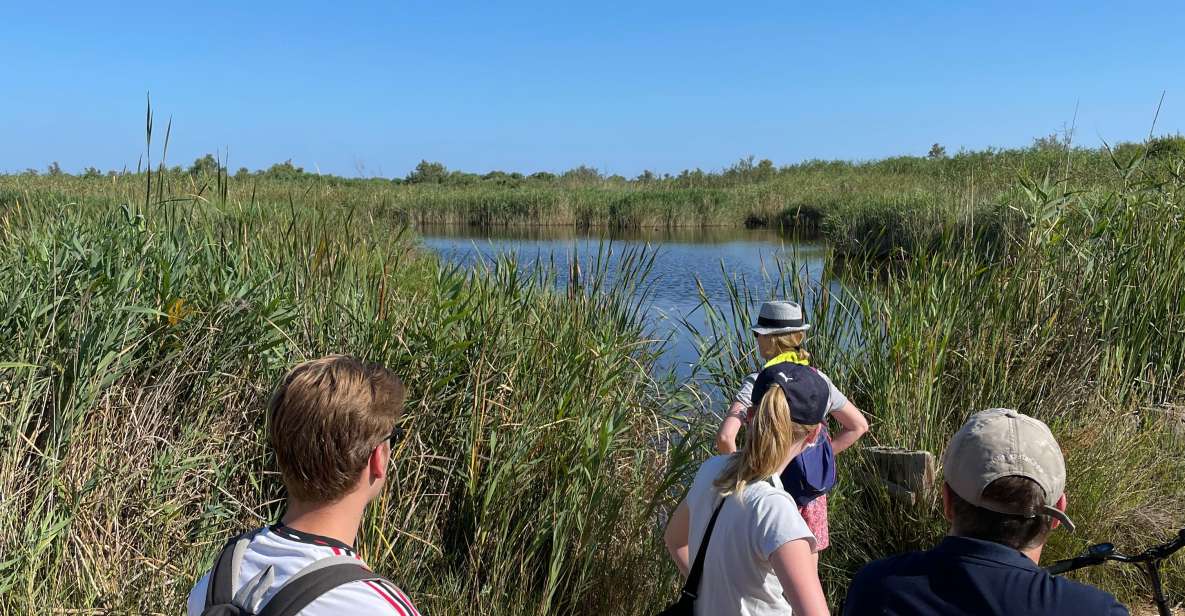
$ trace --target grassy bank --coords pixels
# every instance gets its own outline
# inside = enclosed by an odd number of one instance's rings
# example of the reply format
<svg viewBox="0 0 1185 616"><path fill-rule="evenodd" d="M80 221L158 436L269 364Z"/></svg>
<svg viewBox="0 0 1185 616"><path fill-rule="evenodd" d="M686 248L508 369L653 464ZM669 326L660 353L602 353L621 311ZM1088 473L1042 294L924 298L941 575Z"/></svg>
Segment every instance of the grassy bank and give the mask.
<svg viewBox="0 0 1185 616"><path fill-rule="evenodd" d="M1166 168L1185 154L1185 138L1178 136L1100 148L1073 148L1055 138L1040 140L1031 147L924 157L905 156L867 162L811 161L777 168L767 161L745 160L716 174L690 170L673 177L644 174L633 181L582 167L558 176L544 173L527 176L494 172L481 176L438 169L414 173L406 179L351 179L307 173L287 162L262 172L229 174L211 157L196 162L190 169L158 167L151 178L145 173L33 176L27 174L0 176L0 186L13 190L55 189L66 199L107 198L116 193L147 203L146 184L158 200L165 194L205 201L282 204L313 208L345 205L391 221L488 227L525 224L628 229L721 226L761 226L828 240L840 254L883 258L925 251L951 227L974 221L980 243L999 245L1001 231L1018 224L1017 217L1027 212L1029 200L1017 179L1059 178L1079 190L1113 190L1123 187L1113 170L1117 161Z"/></svg>

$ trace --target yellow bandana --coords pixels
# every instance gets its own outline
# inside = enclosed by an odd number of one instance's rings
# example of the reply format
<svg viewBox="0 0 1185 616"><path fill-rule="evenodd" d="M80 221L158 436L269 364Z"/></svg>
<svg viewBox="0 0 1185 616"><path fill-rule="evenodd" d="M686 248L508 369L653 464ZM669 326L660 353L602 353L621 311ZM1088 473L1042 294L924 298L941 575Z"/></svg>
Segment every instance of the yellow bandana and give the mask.
<svg viewBox="0 0 1185 616"><path fill-rule="evenodd" d="M799 355L797 351L792 350L778 355L764 364L763 368L767 368L773 365L785 362L789 362L801 365L809 365L809 361L805 358Z"/></svg>

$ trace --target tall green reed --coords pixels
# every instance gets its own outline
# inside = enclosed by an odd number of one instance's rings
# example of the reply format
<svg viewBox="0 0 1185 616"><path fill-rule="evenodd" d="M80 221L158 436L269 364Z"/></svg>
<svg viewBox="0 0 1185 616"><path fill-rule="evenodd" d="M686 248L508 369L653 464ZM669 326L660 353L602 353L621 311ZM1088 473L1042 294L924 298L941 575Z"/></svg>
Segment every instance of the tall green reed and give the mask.
<svg viewBox="0 0 1185 616"><path fill-rule="evenodd" d="M873 477L862 447L873 444L927 450L940 455L949 437L971 412L997 406L1018 408L1049 423L1063 446L1069 469L1070 510L1080 528L1076 534L1055 533L1047 558L1066 556L1094 541L1114 541L1132 550L1156 541L1185 524L1185 504L1178 488L1185 479L1185 414L1185 303L1180 290L1185 282L1185 222L1179 201L1183 177L1157 168L1131 172L1117 165L1119 190L1072 190L1063 182L1027 182L1021 186L1029 202L1021 211L1025 219L1004 236L1002 249L989 253L968 250L964 231L955 225L944 230L924 253L912 253L889 267L865 269L830 262L821 284L809 284L794 261L780 265L771 282L731 281L728 306L703 305L710 316L708 332L700 332L704 377L721 387L732 387L755 365L748 325L759 301L773 296L804 300L814 327L809 345L815 361L870 416L872 428L863 445L839 456L840 483L831 500L832 549L822 555L823 575L834 605L857 569L873 558L932 545L946 529L936 491L910 504L892 497ZM1134 603L1147 600L1141 579L1108 567L1082 575ZM1180 596L1185 570L1178 562L1169 572L1169 585Z"/></svg>
<svg viewBox="0 0 1185 616"><path fill-rule="evenodd" d="M389 365L408 383L410 436L396 453L396 483L371 507L359 543L369 563L398 581L428 613L644 613L675 577L663 564L653 527L681 468L661 446L683 413L648 371L658 349L645 341L635 284L648 264L647 255L627 256L622 273L592 266L579 290L556 294L548 272L526 272L509 260L474 273L438 265L417 251L402 227L357 206L302 208L292 203L173 201L170 209L119 197L66 201L55 191L0 192L0 390L4 408L0 445L0 553L0 612L52 609L177 612L190 585L228 535L277 517L283 497L264 444L262 411L271 385L293 362L331 352L352 352ZM641 577L657 581L639 592L623 582Z"/></svg>

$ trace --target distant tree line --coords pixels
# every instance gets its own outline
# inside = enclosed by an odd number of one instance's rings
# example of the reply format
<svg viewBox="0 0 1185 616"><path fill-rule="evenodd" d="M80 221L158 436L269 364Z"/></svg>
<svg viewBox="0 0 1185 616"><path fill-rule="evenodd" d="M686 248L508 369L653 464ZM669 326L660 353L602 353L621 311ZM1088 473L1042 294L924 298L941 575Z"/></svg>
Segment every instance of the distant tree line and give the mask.
<svg viewBox="0 0 1185 616"><path fill-rule="evenodd" d="M769 181L784 173L807 168L823 168L863 166L880 166L891 171L917 170L930 161L941 161L946 164L982 162L985 157L1025 154L1052 157L1074 152L1103 154L1102 150L1095 150L1072 146L1072 131L1063 130L1035 139L1029 148L1005 150L960 151L951 156L941 143L934 143L925 156L900 156L864 162L811 160L796 164L778 167L769 159L756 160L754 156L748 156L721 170L706 172L700 169L686 169L675 175L646 170L631 179L617 174L607 175L594 167L582 165L560 173L541 171L529 174L496 170L481 174L449 169L441 162L422 160L403 178L352 178L309 172L287 160L256 172L241 166L233 175L234 179L299 180L305 178L319 178L342 182L388 182L396 184L452 186L497 186L510 187L557 184L571 186L610 184L663 184L683 187L744 185ZM1185 159L1185 135L1173 134L1154 137L1143 143L1125 142L1110 148L1113 153L1129 158L1144 153L1151 159ZM199 178L230 174L224 163L212 154L204 154L186 168L177 165L166 170L173 175L188 175ZM88 179L119 176L140 172L110 170L105 173L95 167L87 167L76 176ZM68 175L55 160L46 167L44 175L53 177ZM42 174L38 170L29 168L22 175L35 176Z"/></svg>

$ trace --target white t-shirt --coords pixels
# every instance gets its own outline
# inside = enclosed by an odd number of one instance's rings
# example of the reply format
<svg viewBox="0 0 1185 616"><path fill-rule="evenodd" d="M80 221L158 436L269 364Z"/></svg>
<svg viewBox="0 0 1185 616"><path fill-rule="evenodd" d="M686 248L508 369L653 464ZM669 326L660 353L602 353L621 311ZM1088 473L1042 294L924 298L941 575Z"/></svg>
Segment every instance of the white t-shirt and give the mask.
<svg viewBox="0 0 1185 616"><path fill-rule="evenodd" d="M238 577L233 581L235 591L270 564L275 574L272 588L263 595L258 606L251 606L257 611L263 607L287 580L312 562L328 557L344 555L357 557L352 547L331 538L301 532L279 524L259 530L244 553ZM408 597L398 588L386 581L361 581L348 583L331 590L315 600L299 612L299 616L339 616L347 614L421 616ZM206 572L189 593L187 608L189 616L199 616L203 610L210 573Z"/></svg>
<svg viewBox="0 0 1185 616"><path fill-rule="evenodd" d="M783 490L777 477L772 477L775 486L765 482L748 484L740 495L730 495L721 509L707 551L695 611L700 616L738 615L747 616L783 615L791 613L791 607L784 597L782 587L769 562L770 555L784 544L796 540L807 540L814 551L815 538L803 519L792 497ZM721 496L712 483L723 471L730 456L714 456L700 468L685 499L690 512L689 555L694 560L711 516Z"/></svg>

